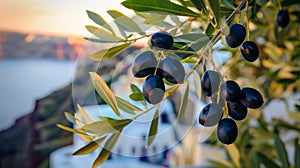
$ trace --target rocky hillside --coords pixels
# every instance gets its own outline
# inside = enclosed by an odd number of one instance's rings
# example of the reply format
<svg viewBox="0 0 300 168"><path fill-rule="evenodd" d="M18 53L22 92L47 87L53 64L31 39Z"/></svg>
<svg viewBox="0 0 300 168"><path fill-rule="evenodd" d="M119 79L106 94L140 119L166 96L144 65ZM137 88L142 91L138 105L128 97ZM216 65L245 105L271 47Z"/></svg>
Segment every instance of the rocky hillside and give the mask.
<svg viewBox="0 0 300 168"><path fill-rule="evenodd" d="M74 111L73 108L71 86L69 85L56 91L45 97L36 101L34 111L16 120L15 124L10 128L4 131L0 132L0 168L15 168L19 167L26 168L33 168L43 164L43 162L48 160L49 153L60 147L72 144L72 134L56 127L55 124L58 122L71 126L69 122L64 118L63 111Z"/></svg>
<svg viewBox="0 0 300 168"><path fill-rule="evenodd" d="M0 31L0 58L12 58L39 59L43 58L63 60L75 60L77 57L79 52L81 51L82 47L87 45L91 46L91 43L87 43L82 37L62 37L58 36L41 34L27 33L21 33L4 31Z"/></svg>
<svg viewBox="0 0 300 168"><path fill-rule="evenodd" d="M74 112L74 107L73 100L82 105L89 105L103 103L99 100L92 99L84 94L91 95L89 92L96 92L91 88L86 88L92 86L84 86L86 85L88 78L87 72L96 70L101 75L105 74L109 75L114 69L119 60L136 50L138 48L131 47L120 54L119 56L104 63L99 66L99 62L92 61L88 59L81 61L77 71L77 75L73 82L73 83L58 90L43 98L36 101L34 110L30 113L16 120L16 123L11 127L4 131L0 132L0 168L34 168L49 167L49 157L50 153L64 146L72 144L73 140L73 135L70 133L60 129L55 125L58 123L68 126L72 126L64 117L64 111ZM77 99L73 95L74 93L81 95L83 99ZM106 82L110 82L109 77ZM76 89L73 88L75 84Z"/></svg>

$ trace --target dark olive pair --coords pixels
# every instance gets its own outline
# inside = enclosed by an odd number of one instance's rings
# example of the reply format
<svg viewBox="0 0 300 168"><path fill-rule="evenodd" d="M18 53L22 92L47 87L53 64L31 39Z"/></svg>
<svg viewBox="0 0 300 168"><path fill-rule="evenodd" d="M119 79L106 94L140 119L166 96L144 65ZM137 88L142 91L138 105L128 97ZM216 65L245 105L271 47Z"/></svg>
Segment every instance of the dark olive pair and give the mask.
<svg viewBox="0 0 300 168"><path fill-rule="evenodd" d="M230 26L230 30L229 35L228 35L225 37L227 45L232 48L235 48L241 45L240 50L242 54L242 55L246 60L250 62L254 62L258 57L259 55L259 49L256 44L252 41L246 41L244 42L246 35L246 30L244 26L240 24L234 24Z"/></svg>
<svg viewBox="0 0 300 168"><path fill-rule="evenodd" d="M183 83L185 75L185 71L183 65L176 59L169 57L165 58L158 62L152 50L147 50L137 55L132 65L132 72L135 77L140 78L147 77L143 85L143 94L146 100L151 104L157 104L163 99L165 91L165 86L163 81L163 77L169 82L174 84ZM150 41L150 47L153 49L168 49L172 47L173 43L173 37L169 34L165 32L157 32L151 36Z"/></svg>

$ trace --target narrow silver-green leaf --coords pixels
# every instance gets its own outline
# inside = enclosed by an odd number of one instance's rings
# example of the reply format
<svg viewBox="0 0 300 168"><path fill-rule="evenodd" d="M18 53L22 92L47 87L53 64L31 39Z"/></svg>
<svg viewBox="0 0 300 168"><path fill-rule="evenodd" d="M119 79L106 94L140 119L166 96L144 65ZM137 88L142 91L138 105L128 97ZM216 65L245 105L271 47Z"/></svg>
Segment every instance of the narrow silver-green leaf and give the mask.
<svg viewBox="0 0 300 168"><path fill-rule="evenodd" d="M282 168L290 168L290 166L287 153L286 149L283 142L282 141L279 136L280 135L276 135L275 138L275 146L278 156L278 157L281 161L282 164Z"/></svg>
<svg viewBox="0 0 300 168"><path fill-rule="evenodd" d="M168 15L162 14L153 14L149 17L147 17L143 23L147 24L154 25L158 24L164 21L167 16Z"/></svg>
<svg viewBox="0 0 300 168"><path fill-rule="evenodd" d="M179 124L183 117L185 113L188 101L189 89L189 84L190 83L186 82L186 89L182 98L179 110L178 115L176 122L176 124Z"/></svg>
<svg viewBox="0 0 300 168"><path fill-rule="evenodd" d="M176 24L180 24L181 23L178 17L179 16L174 15L170 15L170 19Z"/></svg>
<svg viewBox="0 0 300 168"><path fill-rule="evenodd" d="M141 93L141 91L138 86L134 85L136 84L131 84L130 87L131 87L131 91L134 93L137 92Z"/></svg>
<svg viewBox="0 0 300 168"><path fill-rule="evenodd" d="M196 33L191 33L187 34L183 34L175 37L175 41L177 38L181 43L182 41L182 40L187 40L186 42L196 41L200 39L209 39L207 35L206 34ZM184 42L186 41L183 41Z"/></svg>
<svg viewBox="0 0 300 168"><path fill-rule="evenodd" d="M115 22L120 29L121 27L121 30L124 30L130 32L135 32L140 33L144 32L142 30L137 23L133 21L134 20L126 16L120 12L115 10L110 10L106 12L111 16L111 17L115 19Z"/></svg>
<svg viewBox="0 0 300 168"><path fill-rule="evenodd" d="M121 116L119 111L117 107L117 103L114 95L110 88L109 88L105 82L98 74L94 72L90 72L90 77L93 85L99 95L112 109L115 113L116 115Z"/></svg>
<svg viewBox="0 0 300 168"><path fill-rule="evenodd" d="M97 37L104 41L118 42L123 41L124 41L124 40L118 37L113 34L106 31L106 30L93 26L88 26L90 25L86 26L85 26L88 31Z"/></svg>
<svg viewBox="0 0 300 168"><path fill-rule="evenodd" d="M184 34L190 33L191 32L192 26L191 22L188 22L181 27Z"/></svg>
<svg viewBox="0 0 300 168"><path fill-rule="evenodd" d="M295 151L294 160L295 164L295 168L299 168L300 166L300 151L299 140L297 137L294 141L295 149L294 147Z"/></svg>
<svg viewBox="0 0 300 168"><path fill-rule="evenodd" d="M146 0L126 0L120 4L130 9L132 9L139 12L151 11L164 12L173 14L177 15L186 16L198 17L200 15L185 7L171 2L167 0L150 0L152 1Z"/></svg>
<svg viewBox="0 0 300 168"><path fill-rule="evenodd" d="M209 0L207 1L211 11L215 19L216 23L220 22L219 21L220 15L220 0Z"/></svg>
<svg viewBox="0 0 300 168"><path fill-rule="evenodd" d="M101 43L112 43L123 42L121 41L115 41L107 40L96 38L92 38L84 37L84 39L90 41L90 42Z"/></svg>
<svg viewBox="0 0 300 168"><path fill-rule="evenodd" d="M101 50L91 55L90 58L93 60L99 61L102 60L106 60L112 58L116 56L126 49L130 46L130 43L126 43L124 44L112 47L108 49Z"/></svg>
<svg viewBox="0 0 300 168"><path fill-rule="evenodd" d="M64 112L64 114L67 120L72 123L75 123L76 118L70 113L68 112Z"/></svg>
<svg viewBox="0 0 300 168"><path fill-rule="evenodd" d="M105 140L106 136L102 137L96 140L89 143L72 154L73 155L82 155L90 153L97 149L102 143Z"/></svg>
<svg viewBox="0 0 300 168"><path fill-rule="evenodd" d="M230 0L221 0L221 4L227 8L235 10L235 6L233 2Z"/></svg>
<svg viewBox="0 0 300 168"><path fill-rule="evenodd" d="M143 97L143 93L139 92L136 92L131 94L130 93L129 98L132 100L137 101L141 101L145 100L144 95Z"/></svg>
<svg viewBox="0 0 300 168"><path fill-rule="evenodd" d="M169 35L175 36L177 34L178 28L176 28L172 29L169 33L171 34ZM174 44L175 44L175 43L174 42Z"/></svg>
<svg viewBox="0 0 300 168"><path fill-rule="evenodd" d="M207 13L206 5L205 4L205 0L191 0L192 4L200 11L202 11L206 13Z"/></svg>
<svg viewBox="0 0 300 168"><path fill-rule="evenodd" d="M172 87L171 87L167 89L166 89L165 93L168 94L172 94L177 88L178 90L178 87L180 86L176 85Z"/></svg>
<svg viewBox="0 0 300 168"><path fill-rule="evenodd" d="M104 146L100 153L93 163L92 168L96 168L100 165L105 161L106 161L109 156L111 152L111 151L117 142L121 133L122 132L118 132L118 133L113 134L107 141Z"/></svg>
<svg viewBox="0 0 300 168"><path fill-rule="evenodd" d="M259 160L258 155L255 151L251 151L250 156L251 168L260 168L260 164Z"/></svg>
<svg viewBox="0 0 300 168"><path fill-rule="evenodd" d="M83 129L87 132L95 134L99 136L106 135L106 134L119 132L121 130L131 122L133 120L127 119L123 119L121 120L111 120L99 121L89 124L83 126L82 129Z"/></svg>
<svg viewBox="0 0 300 168"><path fill-rule="evenodd" d="M239 159L240 161L240 154L236 146L237 145L231 144L229 145L225 145L225 147L231 159L236 167L241 167L240 163Z"/></svg>
<svg viewBox="0 0 300 168"><path fill-rule="evenodd" d="M130 114L135 114L134 110L135 111L141 111L143 110L138 107L119 97L116 97L117 103L118 103L118 107L125 112L129 113Z"/></svg>
<svg viewBox="0 0 300 168"><path fill-rule="evenodd" d="M84 109L78 104L77 103L77 107L78 111L81 115L85 123L92 123L93 121Z"/></svg>
<svg viewBox="0 0 300 168"><path fill-rule="evenodd" d="M116 34L115 33L112 27L99 15L98 14L88 10L86 11L87 13L89 18L97 24L105 28L111 32L112 34Z"/></svg>
<svg viewBox="0 0 300 168"><path fill-rule="evenodd" d="M279 168L281 167L277 165L278 164L274 162L274 160L268 158L268 157L261 153L259 153L257 154L262 163L266 166L264 167Z"/></svg>
<svg viewBox="0 0 300 168"><path fill-rule="evenodd" d="M193 75L194 79L195 87L197 96L199 100L201 99L202 91L201 84L201 80L200 75L198 71L194 71Z"/></svg>
<svg viewBox="0 0 300 168"><path fill-rule="evenodd" d="M157 109L152 120L149 131L147 141L147 146L145 147L149 147L152 144L156 137L158 129L159 117L159 109Z"/></svg>
<svg viewBox="0 0 300 168"><path fill-rule="evenodd" d="M56 126L64 130L71 132L80 134L87 135L84 131L79 129L75 129L68 127L65 126L60 124L56 124Z"/></svg>
<svg viewBox="0 0 300 168"><path fill-rule="evenodd" d="M146 107L147 105L147 104L141 91L138 86L134 85L136 84L132 84L130 85L132 93L133 94L129 95L130 99L135 101L139 101L143 104L142 105Z"/></svg>

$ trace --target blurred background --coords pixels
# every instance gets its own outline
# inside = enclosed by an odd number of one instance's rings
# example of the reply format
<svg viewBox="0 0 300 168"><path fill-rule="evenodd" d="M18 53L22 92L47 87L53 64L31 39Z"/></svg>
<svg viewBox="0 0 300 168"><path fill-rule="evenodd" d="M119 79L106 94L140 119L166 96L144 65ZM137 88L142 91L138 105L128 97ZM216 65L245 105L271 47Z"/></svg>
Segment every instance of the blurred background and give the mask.
<svg viewBox="0 0 300 168"><path fill-rule="evenodd" d="M0 124L0 130L7 128L13 124L15 119L33 110L35 100L42 97L59 88L71 82L72 77L77 56L84 43L83 36L91 36L84 26L92 22L86 14L86 10L94 11L106 16L106 11L110 9L116 9L129 14L130 11L121 6L119 0L107 2L101 1L83 1L79 0L73 1L62 1L58 0L50 1L16 0L4 0L0 2L0 62L0 75L1 79L0 88L1 94L0 109L1 113ZM108 16L107 20L111 19Z"/></svg>
<svg viewBox="0 0 300 168"><path fill-rule="evenodd" d="M62 146L72 143L73 138L69 133L63 132L54 127L56 123L63 119L63 111L67 110L74 111L71 94L71 84L76 65L76 60L80 51L85 44L84 36L90 36L84 26L92 22L86 14L86 10L91 10L106 16L105 11L109 9L116 9L128 14L131 12L120 5L121 0L108 1L58 0L44 0L40 1L30 0L2 0L0 4L0 99L0 167L39 167L48 157L50 152ZM32 152L36 149L36 144L40 144L40 152ZM68 137L60 141L59 137ZM53 125L46 128L45 125Z"/></svg>
<svg viewBox="0 0 300 168"><path fill-rule="evenodd" d="M115 9L127 15L134 13L120 5L121 0L106 1L100 0L94 1L72 0L0 0L0 132L0 168L33 168L90 167L94 158L97 157L97 151L83 157L70 156L72 152L84 145L79 138L68 132L58 128L55 124L59 123L66 126L73 127L66 119L63 112L67 111L72 113L76 110L73 100L77 103L88 106L96 102L84 96L86 90L84 85L88 79L85 73L97 68L97 72L108 73L115 68L115 63L126 56L136 52L139 48L131 47L119 56L98 67L97 63L83 59L93 52L104 46L87 43L83 38L91 36L84 26L94 24L87 16L86 9L102 15L109 23L111 19L105 11ZM219 143L214 133L203 145L195 136L201 134L195 129L172 149L167 148L164 143L155 144L147 150L143 145L147 133L147 129L133 129L143 139L139 142L124 141L117 145L116 151L103 166L108 167L158 167L174 165L196 165L200 163L210 161L212 167L238 167L242 165L266 165L271 164L275 167L285 167L300 165L299 131L300 115L299 78L300 74L299 63L299 34L300 10L298 1L284 1L283 5L291 11L291 23L287 28L279 31L274 21L278 8L275 0L266 1L251 1L257 8L257 14L251 23L253 27L251 31L252 37L260 45L261 59L254 64L245 63L241 58L240 53L221 45L217 50L221 50L233 57L226 62L225 69L229 76L245 86L249 85L254 86L263 92L266 99L266 103L262 110L251 110L246 120L238 123L240 131L240 136L234 146L225 146ZM130 156L155 153L163 149L163 153L149 157L140 157L134 161L129 157L120 157L120 153L126 153ZM71 83L82 86L75 94L85 99L75 99ZM199 111L203 105L188 104L192 111ZM115 86L123 89L121 84L128 83L128 78L122 78ZM168 119L171 115L165 115L160 123L169 123ZM260 10L260 4L269 3ZM168 136L176 137L176 131ZM235 5L241 1L235 0ZM208 130L208 135L214 130ZM126 143L133 143L129 147ZM199 137L206 140L208 137ZM190 96L192 103L194 98Z"/></svg>

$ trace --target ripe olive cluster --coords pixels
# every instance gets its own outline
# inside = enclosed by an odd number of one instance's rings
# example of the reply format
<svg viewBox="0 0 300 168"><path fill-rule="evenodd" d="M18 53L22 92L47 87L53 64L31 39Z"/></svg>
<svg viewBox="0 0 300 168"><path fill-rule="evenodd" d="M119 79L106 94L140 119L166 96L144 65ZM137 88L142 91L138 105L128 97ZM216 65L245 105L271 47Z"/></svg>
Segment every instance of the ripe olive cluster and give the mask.
<svg viewBox="0 0 300 168"><path fill-rule="evenodd" d="M238 133L238 129L234 120L243 120L246 116L249 108L255 109L260 107L263 103L262 95L255 89L247 87L241 89L239 85L233 80L222 81L221 75L217 72L212 70L207 70L201 78L201 89L205 95L211 98L211 103L205 106L201 111L199 117L199 123L207 128L218 124L217 132L218 138L223 144L231 144L236 140ZM146 77L142 89L143 95L146 101L151 104L157 104L163 100L165 93L165 83L163 79L170 83L176 84L180 84L184 82L185 74L184 68L180 61L174 58L160 54L157 57L154 51L161 50L169 50L173 45L173 38L168 32L156 32L150 38L150 46L151 50L144 51L137 55L132 64L132 72L135 78L142 78ZM253 62L258 58L259 52L257 45L252 41L244 41L246 34L246 30L244 26L239 24L233 24L230 28L230 32L228 36L226 36L226 42L230 47L234 48L242 45L240 49L242 54L246 60ZM228 116L223 117L224 110L227 110Z"/></svg>
<svg viewBox="0 0 300 168"><path fill-rule="evenodd" d="M238 134L238 129L236 124L234 120L242 120L246 117L247 113L247 108L257 109L257 108L261 107L264 101L262 95L256 89L247 87L240 89L240 87L235 81L231 80L226 81L221 83L221 75L217 72L212 70L208 70L202 75L201 80L201 86L203 93L207 96L211 98L211 103L205 106L201 111L199 117L199 123L205 127L209 127L214 126L218 124L217 133L218 138L221 142L225 144L229 144L233 143L236 139ZM223 119L224 109L228 111L229 119L226 115Z"/></svg>
<svg viewBox="0 0 300 168"><path fill-rule="evenodd" d="M142 90L144 97L147 102L151 104L155 104L159 103L163 99L165 92L165 87L163 79L173 84L180 84L184 82L185 72L183 65L176 59L171 57L166 57L157 59L154 52L151 50L147 50L137 55L132 65L132 72L135 78L142 78L147 77L144 82ZM158 32L153 34L150 38L150 48L154 50L165 50L170 49L173 45L173 37L169 33L165 32Z"/></svg>
<svg viewBox="0 0 300 168"><path fill-rule="evenodd" d="M259 54L259 49L255 42L251 41L246 41L244 42L246 35L246 30L244 26L240 24L234 24L230 26L230 30L229 35L225 36L226 42L229 47L234 48L235 48L241 45L240 50L244 59L250 62L253 62L258 58Z"/></svg>

